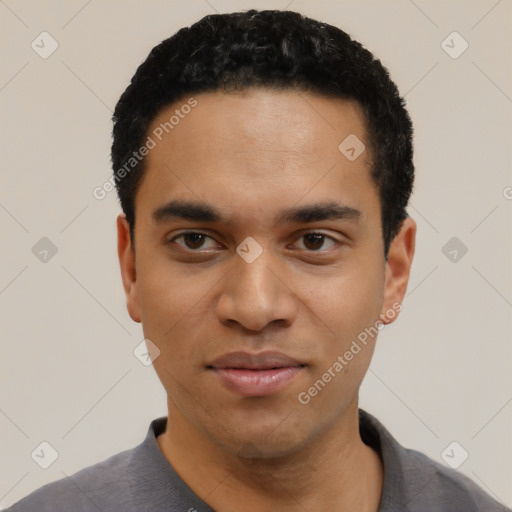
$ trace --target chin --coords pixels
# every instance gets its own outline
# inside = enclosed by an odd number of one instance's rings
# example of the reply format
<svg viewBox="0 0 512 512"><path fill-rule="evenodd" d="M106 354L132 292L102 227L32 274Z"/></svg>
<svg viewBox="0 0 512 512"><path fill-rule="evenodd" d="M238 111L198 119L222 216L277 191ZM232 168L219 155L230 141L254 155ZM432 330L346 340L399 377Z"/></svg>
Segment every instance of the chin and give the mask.
<svg viewBox="0 0 512 512"><path fill-rule="evenodd" d="M245 444L236 452L236 456L242 459L251 460L274 460L286 458L293 455L298 452L303 445L290 442L289 437L285 446L283 443L270 443L266 442L255 444L251 442Z"/></svg>
<svg viewBox="0 0 512 512"><path fill-rule="evenodd" d="M315 437L314 432L308 432L304 425L291 425L287 421L284 427L284 422L271 425L259 426L253 425L252 428L247 428L247 425L232 429L232 434L227 436L228 429L216 433L214 441L225 451L233 455L242 459L280 459L293 455L298 452L308 444L308 441Z"/></svg>

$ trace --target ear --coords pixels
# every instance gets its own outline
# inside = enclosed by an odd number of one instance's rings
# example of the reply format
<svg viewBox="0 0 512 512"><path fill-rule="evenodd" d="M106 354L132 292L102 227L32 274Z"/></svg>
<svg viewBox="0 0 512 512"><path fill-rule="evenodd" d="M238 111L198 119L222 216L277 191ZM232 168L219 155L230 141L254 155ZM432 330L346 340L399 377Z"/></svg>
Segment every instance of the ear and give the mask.
<svg viewBox="0 0 512 512"><path fill-rule="evenodd" d="M137 294L136 267L135 262L135 251L132 243L129 224L124 214L120 214L117 218L117 227L118 253L123 285L127 301L127 308L131 318L136 322L141 322L141 317L138 303Z"/></svg>
<svg viewBox="0 0 512 512"><path fill-rule="evenodd" d="M385 278L384 300L380 318L383 324L390 324L398 317L398 313L402 308L402 302L405 295L415 250L415 244L417 224L411 217L407 217L403 222L399 232L391 242L386 263Z"/></svg>

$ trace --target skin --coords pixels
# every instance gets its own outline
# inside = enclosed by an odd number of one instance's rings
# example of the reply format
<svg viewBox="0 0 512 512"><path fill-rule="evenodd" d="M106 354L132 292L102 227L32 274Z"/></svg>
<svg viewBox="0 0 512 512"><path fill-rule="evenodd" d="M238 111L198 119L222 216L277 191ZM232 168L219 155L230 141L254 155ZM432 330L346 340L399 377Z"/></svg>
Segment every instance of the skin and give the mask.
<svg viewBox="0 0 512 512"><path fill-rule="evenodd" d="M383 471L379 455L361 441L358 428L358 390L370 363L376 336L306 405L299 403L298 394L308 390L348 349L358 334L382 318L385 325L397 318L384 318L405 295L414 253L416 224L408 217L390 246L387 262L384 258L379 193L370 176L371 157L368 142L362 155L351 163L337 148L350 133L367 142L363 113L356 102L296 92L256 88L239 93L212 92L195 95L198 105L147 155L145 175L135 197L135 245L123 214L118 217L118 252L130 318L142 324L144 333L161 351L153 363L168 396L168 429L156 439L164 455L192 490L214 509L224 511L310 511L333 510L377 511L382 489ZM306 365L285 388L269 396L243 397L227 389L206 365L219 356L238 350L252 353L276 349ZM290 223L276 220L284 209L334 201L361 211L359 217ZM225 216L225 222L201 222L177 218L156 220L152 212L175 199L206 203ZM264 251L253 263L247 263L235 250L248 235L254 238ZM149 134L187 100L166 107L150 126ZM203 238L175 238L186 229L206 234ZM319 241L303 235L316 231L327 235Z"/></svg>

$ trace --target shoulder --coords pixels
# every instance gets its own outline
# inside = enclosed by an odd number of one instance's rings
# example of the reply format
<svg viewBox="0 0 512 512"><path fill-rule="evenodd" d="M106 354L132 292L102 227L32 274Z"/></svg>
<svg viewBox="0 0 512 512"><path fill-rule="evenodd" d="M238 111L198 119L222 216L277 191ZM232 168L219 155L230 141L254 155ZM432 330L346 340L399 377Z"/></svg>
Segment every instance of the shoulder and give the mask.
<svg viewBox="0 0 512 512"><path fill-rule="evenodd" d="M407 507L412 512L430 510L435 510L439 512L505 512L510 510L496 500L484 491L472 480L460 472L442 465L422 453L415 450L402 448L403 454L404 483L408 500Z"/></svg>
<svg viewBox="0 0 512 512"><path fill-rule="evenodd" d="M128 469L134 448L114 455L103 461L83 469L71 475L45 485L36 490L7 509L6 512L85 512L101 510L103 512L129 510L130 491L129 484L130 473Z"/></svg>
<svg viewBox="0 0 512 512"><path fill-rule="evenodd" d="M457 471L435 461L419 451L403 447L375 417L360 409L359 413L360 433L364 442L378 452L382 460L384 468L384 478L381 502L378 512L392 512L399 510L406 512L422 512L433 510L437 512L505 512L510 510L490 496L468 477Z"/></svg>

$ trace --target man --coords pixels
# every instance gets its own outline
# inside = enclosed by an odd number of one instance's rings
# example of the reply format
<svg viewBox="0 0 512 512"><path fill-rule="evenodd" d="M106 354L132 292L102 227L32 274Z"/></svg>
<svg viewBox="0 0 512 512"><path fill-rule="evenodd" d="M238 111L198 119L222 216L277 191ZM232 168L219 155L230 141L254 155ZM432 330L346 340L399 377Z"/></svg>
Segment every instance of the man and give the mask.
<svg viewBox="0 0 512 512"><path fill-rule="evenodd" d="M415 248L416 223L405 213L414 180L411 122L395 86L379 61L341 30L291 12L253 11L207 17L158 45L141 65L119 101L114 114L113 175L124 213L118 217L118 254L130 317L142 325L154 366L168 396L168 416L153 421L143 444L34 492L9 510L16 511L312 511L500 511L505 509L464 476L398 444L377 419L358 408L358 391L371 360L378 332L397 318L405 294Z"/></svg>

